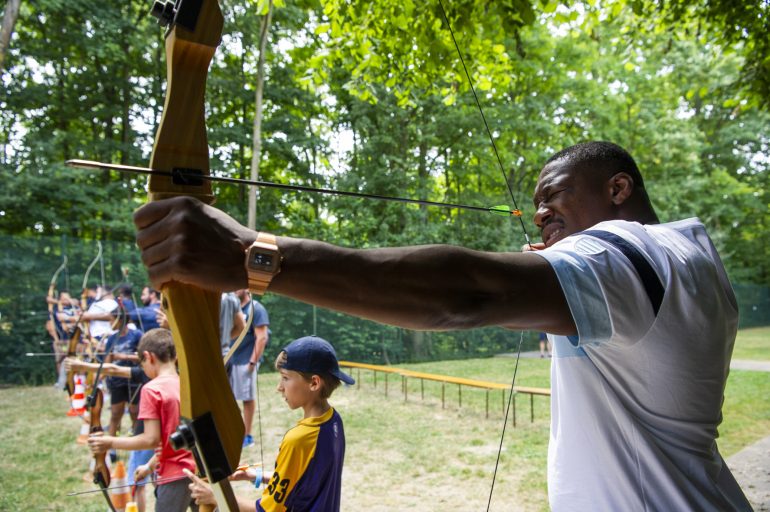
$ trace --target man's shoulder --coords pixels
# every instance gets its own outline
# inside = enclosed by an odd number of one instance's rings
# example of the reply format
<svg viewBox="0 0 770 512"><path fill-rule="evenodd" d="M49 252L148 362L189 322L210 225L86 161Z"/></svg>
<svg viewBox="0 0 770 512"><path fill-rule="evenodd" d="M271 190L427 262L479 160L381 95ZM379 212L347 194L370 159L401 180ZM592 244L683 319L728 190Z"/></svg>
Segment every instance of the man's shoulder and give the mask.
<svg viewBox="0 0 770 512"><path fill-rule="evenodd" d="M119 304L113 299L103 299L92 303L89 307L89 311L101 313L106 312L110 312L117 308Z"/></svg>
<svg viewBox="0 0 770 512"><path fill-rule="evenodd" d="M221 298L221 302L223 306L230 307L230 308L234 307L239 308L240 306L240 302L236 295L232 293L224 293Z"/></svg>
<svg viewBox="0 0 770 512"><path fill-rule="evenodd" d="M635 237L644 238L648 236L654 237L661 234L677 233L691 239L693 233L702 236L707 236L705 227L701 221L695 217L685 219L663 223L653 224L642 224L638 222L619 220L602 221L586 231L600 230L614 233L622 237ZM575 235L581 235L581 232Z"/></svg>
<svg viewBox="0 0 770 512"><path fill-rule="evenodd" d="M643 224L636 222L620 220L603 221L586 230L573 234L542 252L547 256L564 252L580 254L595 254L604 252L607 245L617 246L612 238L631 244L638 249L649 254L671 246L695 244L704 247L710 245L710 239L702 222L696 218L690 218L672 222L657 224ZM609 233L609 237L601 236L601 232Z"/></svg>
<svg viewBox="0 0 770 512"><path fill-rule="evenodd" d="M269 325L269 318L268 313L266 309L260 302L253 298L252 303L254 313L254 317L253 321L256 326ZM248 306L244 308L244 313L248 316Z"/></svg>

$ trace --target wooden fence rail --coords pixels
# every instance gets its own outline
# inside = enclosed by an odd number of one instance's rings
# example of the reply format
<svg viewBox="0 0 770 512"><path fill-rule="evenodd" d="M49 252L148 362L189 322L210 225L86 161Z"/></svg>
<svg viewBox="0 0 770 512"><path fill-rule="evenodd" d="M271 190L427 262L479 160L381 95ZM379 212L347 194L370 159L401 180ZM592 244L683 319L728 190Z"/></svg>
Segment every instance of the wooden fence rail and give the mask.
<svg viewBox="0 0 770 512"><path fill-rule="evenodd" d="M361 370L367 370L373 372L374 378L374 386L377 387L377 373L384 373L384 379L385 395L388 396L388 376L394 374L401 378L402 391L406 402L408 398L408 379L420 379L421 396L424 400L424 384L425 380L439 382L442 386L441 397L443 409L445 405L445 389L447 384L458 385L458 407L462 406L462 386L486 390L486 417L489 418L489 397L490 391L501 390L502 408L504 414L506 393L510 390L510 386L501 383L427 373L387 366L345 361L340 361L339 366L357 370L357 386L361 386ZM534 422L534 396L550 396L550 389L533 387L515 386L513 397L513 413L512 417L514 428L516 424L516 414L515 399L518 394L530 395L530 414L531 422Z"/></svg>

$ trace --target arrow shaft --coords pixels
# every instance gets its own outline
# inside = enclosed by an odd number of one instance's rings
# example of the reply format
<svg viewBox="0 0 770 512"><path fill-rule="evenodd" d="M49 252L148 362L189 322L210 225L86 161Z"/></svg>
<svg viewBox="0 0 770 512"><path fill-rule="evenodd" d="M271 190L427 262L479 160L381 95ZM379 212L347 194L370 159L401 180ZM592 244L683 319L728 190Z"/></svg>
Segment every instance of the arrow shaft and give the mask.
<svg viewBox="0 0 770 512"><path fill-rule="evenodd" d="M129 484L117 486L106 487L104 490L109 490L126 488L135 486L138 487L145 486L151 483L154 484L158 484L167 483L188 478L186 475L181 477L160 478L155 480L147 479L144 483L134 484ZM67 496L74 496L86 494L91 494L100 492L104 489L93 489L91 490L68 493ZM262 463L253 463L249 464L245 464L239 465L236 469L236 471L244 471L247 469L254 467L261 467ZM207 479L203 480L207 482Z"/></svg>
<svg viewBox="0 0 770 512"><path fill-rule="evenodd" d="M152 174L171 177L175 179L188 180L193 180L197 179L209 181L243 185L251 185L266 188L271 188L297 192L309 192L333 195L421 205L425 206L486 212L490 213L490 208L477 206L424 200L364 193L337 190L297 185L292 185L256 180L252 180L210 175L206 176L181 169L170 171L162 171L141 167L113 164L109 164L86 160L67 160L67 165L78 168L109 170L138 174ZM516 215L514 211L506 211L507 214ZM496 213L500 213L499 209Z"/></svg>

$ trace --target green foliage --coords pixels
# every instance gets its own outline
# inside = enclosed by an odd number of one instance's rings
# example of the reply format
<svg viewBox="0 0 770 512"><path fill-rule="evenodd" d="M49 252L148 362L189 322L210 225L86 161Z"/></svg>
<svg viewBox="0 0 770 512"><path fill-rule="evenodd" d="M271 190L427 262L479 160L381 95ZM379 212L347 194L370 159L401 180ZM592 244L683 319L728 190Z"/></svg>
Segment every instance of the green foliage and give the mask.
<svg viewBox="0 0 770 512"><path fill-rule="evenodd" d="M455 104L458 88L465 89L467 85L443 14L444 4L449 22L465 52L475 60L474 80L480 90L485 92L497 88L505 88L510 82L513 71L508 51L515 51L519 31L536 19L532 6L527 0L511 0L504 2L473 1L455 2L418 2L411 0L354 1L326 0L315 33L327 42L329 51L315 59L320 71L307 78L315 87L322 86L331 74L331 68L341 66L351 71L344 87L364 101L379 101L386 95L392 95L399 107L416 106L421 96L439 94L447 105ZM383 84L384 88L377 88L373 84Z"/></svg>
<svg viewBox="0 0 770 512"><path fill-rule="evenodd" d="M742 61L740 79L735 78L732 84L735 88L749 92L752 102L761 105L766 109L770 104L770 62L767 57L770 52L770 41L767 36L770 29L770 4L764 0L736 2L729 0L668 0L662 1L642 0L631 2L637 18L635 22L640 23L643 31L659 32L665 30L670 31L672 37L698 40L703 46L717 46L724 49L725 53L739 55Z"/></svg>

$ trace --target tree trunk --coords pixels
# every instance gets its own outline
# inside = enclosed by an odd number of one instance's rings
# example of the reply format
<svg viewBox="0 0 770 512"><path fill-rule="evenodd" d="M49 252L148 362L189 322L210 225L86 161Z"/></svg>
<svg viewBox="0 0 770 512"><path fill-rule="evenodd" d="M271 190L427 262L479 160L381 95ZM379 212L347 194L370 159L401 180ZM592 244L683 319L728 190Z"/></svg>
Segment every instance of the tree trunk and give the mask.
<svg viewBox="0 0 770 512"><path fill-rule="evenodd" d="M432 352L432 341L430 333L425 331L408 331L408 343L407 350L411 357L410 358L412 362L424 361L428 359Z"/></svg>
<svg viewBox="0 0 770 512"><path fill-rule="evenodd" d="M7 2L4 14L0 28L0 73L4 68L5 57L8 52L11 38L19 12L21 0L7 0Z"/></svg>
<svg viewBox="0 0 770 512"><path fill-rule="evenodd" d="M262 103L263 97L265 58L265 53L272 13L273 5L273 1L270 0L267 12L263 18L260 29L259 52L257 71L257 79L255 97L255 116L253 126L253 137L252 141L253 151L251 165L251 179L255 181L259 180L261 153L261 127L263 107ZM252 185L250 189L248 208L248 215L247 226L251 229L256 229L256 213L257 187Z"/></svg>

